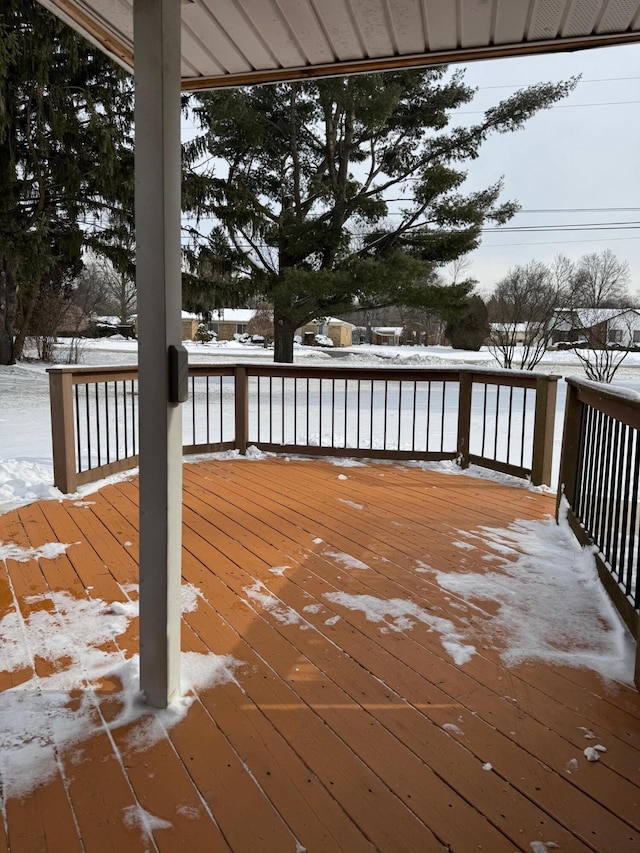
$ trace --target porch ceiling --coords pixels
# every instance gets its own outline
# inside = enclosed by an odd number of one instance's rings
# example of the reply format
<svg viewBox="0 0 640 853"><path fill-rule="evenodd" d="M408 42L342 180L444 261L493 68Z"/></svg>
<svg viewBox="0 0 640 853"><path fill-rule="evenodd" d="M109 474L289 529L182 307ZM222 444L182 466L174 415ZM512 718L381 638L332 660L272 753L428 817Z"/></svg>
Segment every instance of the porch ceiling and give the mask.
<svg viewBox="0 0 640 853"><path fill-rule="evenodd" d="M522 54L570 50L640 41L640 0L432 0L182 0L182 87L191 90L442 63ZM127 68L133 70L133 0L39 0L43 4Z"/></svg>

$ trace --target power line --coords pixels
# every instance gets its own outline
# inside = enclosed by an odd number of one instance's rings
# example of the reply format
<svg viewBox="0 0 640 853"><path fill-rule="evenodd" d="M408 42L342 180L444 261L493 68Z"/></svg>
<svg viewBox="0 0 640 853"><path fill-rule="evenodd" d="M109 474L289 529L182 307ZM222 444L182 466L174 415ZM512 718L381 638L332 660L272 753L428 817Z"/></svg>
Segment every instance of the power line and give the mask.
<svg viewBox="0 0 640 853"><path fill-rule="evenodd" d="M546 108L548 110L567 109L587 107L606 107L620 105L628 105L639 104L640 100L629 100L631 101L603 102L584 103L576 104L560 104L552 105ZM453 117L464 115L480 114L484 115L489 110L494 107L490 107L485 110L459 111L453 114Z"/></svg>
<svg viewBox="0 0 640 853"><path fill-rule="evenodd" d="M483 233L490 232L499 232L503 233L516 232L569 231L612 230L633 230L640 229L640 221L632 221L628 222L608 223L591 223L559 225L505 226L488 227L481 229Z"/></svg>
<svg viewBox="0 0 640 853"><path fill-rule="evenodd" d="M639 212L640 208L634 207L623 208L622 206L617 208L567 208L563 209L559 208L551 209L519 209L514 215L534 213L542 213L547 214L552 213L602 213L625 212ZM398 198L394 199L384 199L386 203L399 202L411 202L411 198ZM399 216L406 215L401 211L391 211L386 214L386 217ZM606 223L610 225L615 223Z"/></svg>
<svg viewBox="0 0 640 853"><path fill-rule="evenodd" d="M587 79L578 81L578 85L589 83L614 82L629 80L638 80L640 77L636 76L622 76L624 77ZM495 89L515 89L524 88L533 84L527 83L506 85L506 84L487 86L481 86L477 87L479 91Z"/></svg>
<svg viewBox="0 0 640 853"><path fill-rule="evenodd" d="M543 225L516 225L488 226L480 229L482 233L499 233L503 234L512 233L573 232L640 230L640 221L576 223ZM190 221L190 217L182 217L183 221ZM462 229L454 229L447 233L454 233ZM352 235L352 239L358 239L358 235ZM439 229L440 234L448 229ZM434 231L434 236L439 232ZM263 245L271 245L266 243Z"/></svg>
<svg viewBox="0 0 640 853"><path fill-rule="evenodd" d="M560 245L589 243L598 242L613 242L635 240L640 239L640 235L632 237L621 237L617 238L613 237L579 240L568 240L554 241L536 242L516 243L488 244L482 243L480 248L484 249L495 248L505 248L530 246Z"/></svg>
<svg viewBox="0 0 640 853"><path fill-rule="evenodd" d="M633 212L640 211L640 207L605 207L601 208L559 208L537 209L529 209L521 208L516 215L522 213L532 213L579 212Z"/></svg>

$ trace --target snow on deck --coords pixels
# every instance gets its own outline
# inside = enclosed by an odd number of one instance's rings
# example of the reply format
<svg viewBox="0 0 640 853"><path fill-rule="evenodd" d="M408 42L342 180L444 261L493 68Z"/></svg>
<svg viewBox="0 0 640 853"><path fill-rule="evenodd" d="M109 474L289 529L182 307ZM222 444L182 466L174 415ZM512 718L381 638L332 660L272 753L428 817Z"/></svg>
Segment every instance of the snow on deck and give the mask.
<svg viewBox="0 0 640 853"><path fill-rule="evenodd" d="M0 516L0 774L2 780L0 849L66 851L108 849L218 851L471 851L636 851L640 842L640 698L631 685L634 647L597 582L592 556L578 547L566 527L553 522L554 499L543 492L416 467L265 458L210 460L185 466L183 584L183 696L164 712L151 712L142 704L137 682L137 480L107 485L87 500L41 501Z"/></svg>

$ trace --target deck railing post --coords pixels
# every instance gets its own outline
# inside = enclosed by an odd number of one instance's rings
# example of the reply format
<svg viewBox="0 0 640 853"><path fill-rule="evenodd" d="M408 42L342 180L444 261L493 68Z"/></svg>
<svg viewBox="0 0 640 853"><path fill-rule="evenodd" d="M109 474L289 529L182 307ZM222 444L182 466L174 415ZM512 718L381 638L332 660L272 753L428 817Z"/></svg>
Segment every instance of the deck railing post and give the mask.
<svg viewBox="0 0 640 853"><path fill-rule="evenodd" d="M75 451L75 432L73 402L73 374L67 370L49 370L50 403L53 457L54 477L54 485L65 494L75 492L77 488Z"/></svg>
<svg viewBox="0 0 640 853"><path fill-rule="evenodd" d="M458 458L458 463L463 470L469 466L469 460L470 450L469 448L470 436L471 412L473 373L462 371L459 376L458 424L457 448Z"/></svg>
<svg viewBox="0 0 640 853"><path fill-rule="evenodd" d="M557 376L538 376L536 380L536 397L531 480L533 485L551 485L551 476L553 449L556 397L557 393Z"/></svg>
<svg viewBox="0 0 640 853"><path fill-rule="evenodd" d="M560 519L559 514L560 503L564 495L572 508L575 502L576 479L577 475L582 408L579 398L577 387L569 381L567 385L567 391L561 449L561 454L557 492L556 520Z"/></svg>
<svg viewBox="0 0 640 853"><path fill-rule="evenodd" d="M248 390L248 379L246 366L238 365L235 368L235 447L242 455L246 454L248 439L248 413L249 409Z"/></svg>

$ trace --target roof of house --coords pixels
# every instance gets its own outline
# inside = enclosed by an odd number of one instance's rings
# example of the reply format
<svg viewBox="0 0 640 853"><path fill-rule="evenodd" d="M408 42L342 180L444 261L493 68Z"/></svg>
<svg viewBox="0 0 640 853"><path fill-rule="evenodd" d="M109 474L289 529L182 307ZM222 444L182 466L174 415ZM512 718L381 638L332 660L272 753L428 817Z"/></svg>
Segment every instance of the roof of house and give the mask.
<svg viewBox="0 0 640 853"><path fill-rule="evenodd" d="M559 309L557 313L564 315L566 324L570 326L578 326L586 329L628 314L634 314L640 322L640 310L632 307L624 308L589 308L567 309Z"/></svg>
<svg viewBox="0 0 640 853"><path fill-rule="evenodd" d="M497 331L512 331L518 333L527 333L532 331L541 324L531 323L491 323L490 327Z"/></svg>
<svg viewBox="0 0 640 853"><path fill-rule="evenodd" d="M310 321L306 325L321 325L346 326L352 328L356 327L352 324L339 318L329 317L319 317L321 318L316 318Z"/></svg>
<svg viewBox="0 0 640 853"><path fill-rule="evenodd" d="M233 309L226 308L211 312L211 322L248 323L255 315L255 309Z"/></svg>
<svg viewBox="0 0 640 853"><path fill-rule="evenodd" d="M216 323L223 322L227 322L239 324L248 323L253 317L255 313L255 309L225 309L211 311L211 322ZM198 314L182 311L181 314L182 319L189 320L201 321L201 316Z"/></svg>

